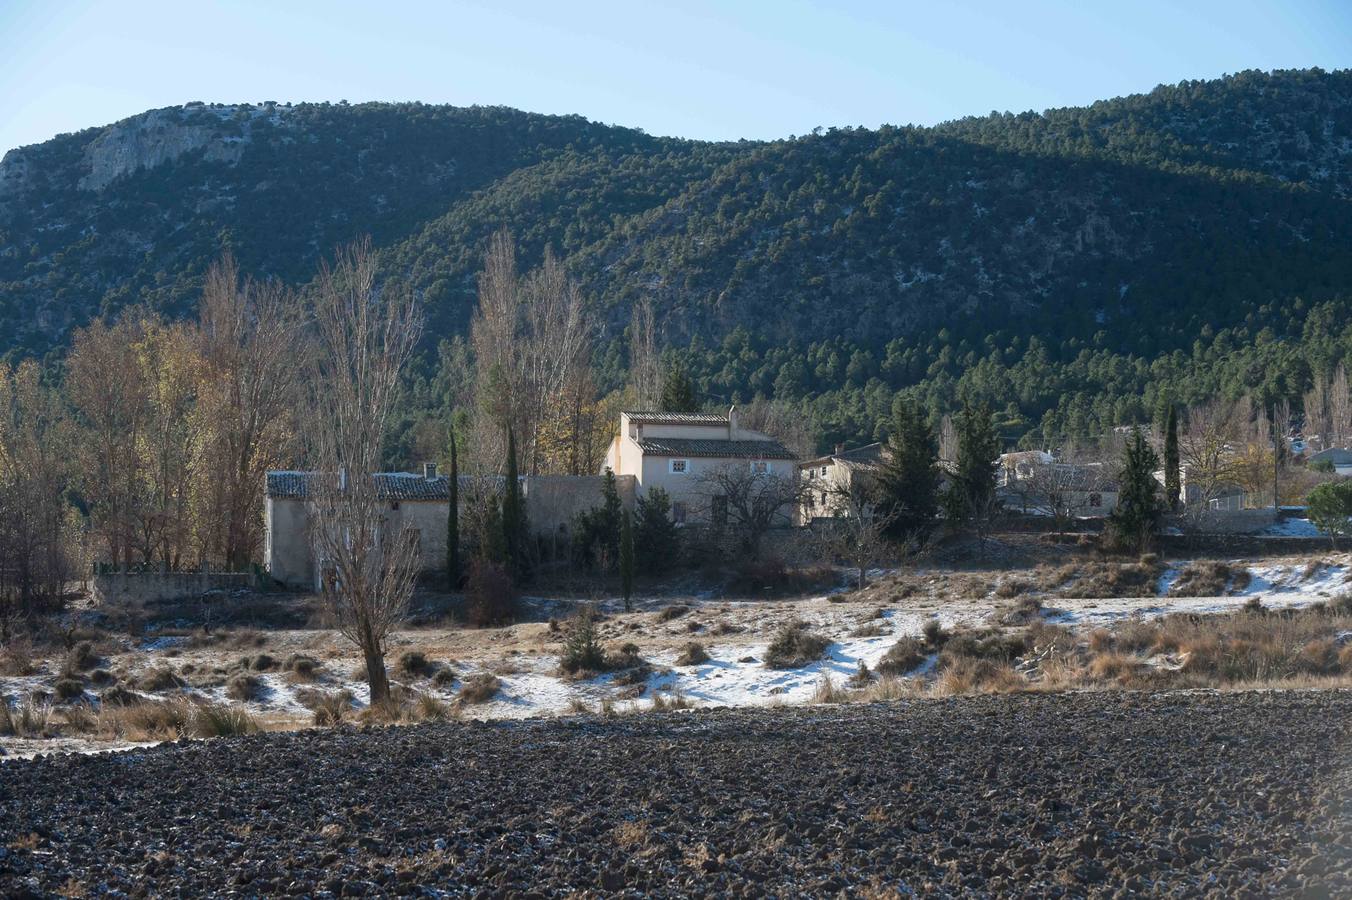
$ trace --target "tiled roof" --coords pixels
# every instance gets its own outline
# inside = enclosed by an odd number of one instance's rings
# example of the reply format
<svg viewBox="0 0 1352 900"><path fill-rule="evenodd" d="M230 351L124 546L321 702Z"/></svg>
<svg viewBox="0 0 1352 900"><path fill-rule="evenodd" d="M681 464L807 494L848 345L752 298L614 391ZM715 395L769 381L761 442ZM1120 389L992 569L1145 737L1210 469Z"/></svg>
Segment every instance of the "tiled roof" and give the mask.
<svg viewBox="0 0 1352 900"><path fill-rule="evenodd" d="M716 413L693 413L650 411L627 411L623 414L628 417L630 422L636 424L681 424L704 425L729 425L728 415Z"/></svg>
<svg viewBox="0 0 1352 900"><path fill-rule="evenodd" d="M811 461L806 462L802 465L809 466L820 465L828 461L841 461L849 464L870 465L879 463L882 458L884 444L877 442L838 453L828 454Z"/></svg>
<svg viewBox="0 0 1352 900"><path fill-rule="evenodd" d="M439 476L429 479L420 474L400 473L377 473L369 477L375 481L378 497L383 500L394 501L449 501L449 479L445 476ZM266 474L266 495L275 499L303 499L309 496L311 486L321 477L333 478L312 472L286 471L271 471ZM466 476L461 476L462 485Z"/></svg>
<svg viewBox="0 0 1352 900"><path fill-rule="evenodd" d="M780 443L772 440L732 440L647 437L637 442L645 455L672 457L728 458L747 459L796 459L794 455Z"/></svg>

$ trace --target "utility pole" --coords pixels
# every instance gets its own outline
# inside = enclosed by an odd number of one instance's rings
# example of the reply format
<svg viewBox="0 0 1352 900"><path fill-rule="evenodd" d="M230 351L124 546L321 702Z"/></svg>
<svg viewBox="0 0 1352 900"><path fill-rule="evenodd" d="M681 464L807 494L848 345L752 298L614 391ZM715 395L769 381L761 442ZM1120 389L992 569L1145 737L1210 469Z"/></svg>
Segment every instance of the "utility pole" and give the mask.
<svg viewBox="0 0 1352 900"><path fill-rule="evenodd" d="M1277 408L1274 403L1272 410L1272 428L1274 457L1273 480L1273 498L1274 518L1278 517L1280 513L1278 483L1281 453L1285 437L1283 431L1279 431L1277 419Z"/></svg>

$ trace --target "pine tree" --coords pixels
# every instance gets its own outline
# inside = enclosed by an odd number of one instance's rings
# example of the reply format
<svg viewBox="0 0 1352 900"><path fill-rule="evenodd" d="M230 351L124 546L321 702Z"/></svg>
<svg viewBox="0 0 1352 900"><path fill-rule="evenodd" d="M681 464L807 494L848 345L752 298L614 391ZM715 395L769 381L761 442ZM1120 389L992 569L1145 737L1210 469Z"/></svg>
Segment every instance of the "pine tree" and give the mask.
<svg viewBox="0 0 1352 900"><path fill-rule="evenodd" d="M635 570L634 531L631 521L631 516L626 512L621 512L621 523L619 553L619 564L621 583L621 587L625 611L631 611Z"/></svg>
<svg viewBox="0 0 1352 900"><path fill-rule="evenodd" d="M636 569L646 575L659 574L669 568L673 561L679 557L680 547L680 531L671 517L671 496L661 487L653 486L637 499L636 504L634 541Z"/></svg>
<svg viewBox="0 0 1352 900"><path fill-rule="evenodd" d="M661 409L665 412L682 412L691 413L699 411L699 405L696 397L694 385L683 366L676 365L669 369L664 380L661 395Z"/></svg>
<svg viewBox="0 0 1352 900"><path fill-rule="evenodd" d="M459 540L458 493L458 471L457 448L454 427L450 431L450 462L448 482L447 542L446 557L447 577L450 590L455 590L459 585L461 578L461 566Z"/></svg>
<svg viewBox="0 0 1352 900"><path fill-rule="evenodd" d="M1168 412L1164 448L1165 486L1165 503L1170 510L1177 510L1180 503L1181 485L1181 473L1177 413L1176 408L1171 406Z"/></svg>
<svg viewBox="0 0 1352 900"><path fill-rule="evenodd" d="M965 404L958 425L958 445L954 471L944 502L947 514L954 523L974 523L979 525L993 508L1000 443L989 407L984 404L974 407Z"/></svg>
<svg viewBox="0 0 1352 900"><path fill-rule="evenodd" d="M1119 475L1120 489L1118 504L1109 517L1110 536L1122 547L1145 551L1158 526L1165 507L1158 494L1158 482L1154 474L1161 462L1138 427L1124 449L1122 467Z"/></svg>
<svg viewBox="0 0 1352 900"><path fill-rule="evenodd" d="M514 578L520 579L528 572L529 562L527 555L528 527L518 471L516 447L514 429L508 428L508 454L504 496L502 504L502 530L504 542L504 552L507 568Z"/></svg>
<svg viewBox="0 0 1352 900"><path fill-rule="evenodd" d="M894 425L878 475L879 505L891 518L887 529L891 537L904 537L923 532L932 525L937 513L940 478L937 440L926 419L923 409L899 400L894 407Z"/></svg>

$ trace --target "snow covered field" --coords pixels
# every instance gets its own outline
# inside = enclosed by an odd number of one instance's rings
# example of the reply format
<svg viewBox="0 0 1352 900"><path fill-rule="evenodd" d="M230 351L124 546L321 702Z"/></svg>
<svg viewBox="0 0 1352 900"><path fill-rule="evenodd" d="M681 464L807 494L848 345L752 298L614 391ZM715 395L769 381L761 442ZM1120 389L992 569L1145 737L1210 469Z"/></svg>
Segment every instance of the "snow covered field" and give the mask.
<svg viewBox="0 0 1352 900"><path fill-rule="evenodd" d="M900 636L920 636L927 620L936 619L945 627L990 625L992 614L1013 601L995 596L996 585L1029 572L1013 570L981 573L980 589L955 588L940 572L907 574L930 588L919 592L891 591L892 580L882 574L863 600L847 594L786 601L645 600L634 613L622 613L616 601L603 602L599 636L607 648L632 643L653 669L645 684L620 683L616 674L575 681L559 675L558 658L567 625L533 621L499 629L420 628L396 633L390 643L391 677L417 691L452 703L468 676L492 672L502 687L490 702L463 706L464 715L482 718L516 718L564 713L609 702L647 706L657 696L678 697L695 706L735 706L804 703L811 698L825 676L841 684L865 664L872 670ZM290 654L305 654L320 662L319 680L311 684L277 668L254 674L262 685L249 710L271 728L308 724L312 713L302 701L303 691L350 691L356 706L366 705L367 691L351 648L330 631L285 630L262 632L262 646L198 645L183 637L158 637L129 644L122 653L109 653L104 665L132 688L148 670L167 667L185 676L192 694L219 702L230 702L223 672L239 670L241 656L266 653L279 662ZM1226 562L1226 596L1171 597L1189 563L1167 564L1154 586L1157 596L1090 599L1025 592L1041 600L1045 621L1078 629L1098 627L1132 617L1148 618L1178 612L1203 614L1235 610L1256 596L1269 608L1304 607L1352 589L1352 559L1341 554L1321 558ZM782 670L765 666L765 651L777 630L795 619L832 642L823 658L801 668ZM406 651L417 651L454 672L454 681L440 683L399 673L396 661ZM51 660L34 676L0 679L0 695L15 701L50 686L60 660ZM678 665L683 648L692 641L701 643L710 658L696 665ZM12 755L29 755L40 742L0 739ZM147 699L169 697L180 691L135 691ZM564 620L568 607L566 601L541 601L554 604ZM686 610L675 615L662 611L674 605ZM50 742L48 750L75 748Z"/></svg>

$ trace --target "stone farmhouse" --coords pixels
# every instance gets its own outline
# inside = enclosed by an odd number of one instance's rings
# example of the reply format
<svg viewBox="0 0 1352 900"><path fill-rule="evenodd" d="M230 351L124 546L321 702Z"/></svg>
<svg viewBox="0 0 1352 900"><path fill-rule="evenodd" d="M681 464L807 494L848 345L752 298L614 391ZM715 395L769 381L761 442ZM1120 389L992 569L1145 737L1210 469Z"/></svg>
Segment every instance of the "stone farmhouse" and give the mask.
<svg viewBox="0 0 1352 900"><path fill-rule="evenodd" d="M604 465L621 478L632 478L639 494L661 486L672 498L672 515L677 524L712 522L719 518L719 500L707 477L720 469L744 469L760 476L793 478L796 474L796 456L778 441L761 432L740 427L735 407L728 414L645 412L621 412L620 429L607 451Z"/></svg>
<svg viewBox="0 0 1352 900"><path fill-rule="evenodd" d="M857 480L870 477L883 462L885 445L877 442L847 451L843 445L837 445L833 453L798 464L798 469L802 493L798 519L800 524L811 524L815 519L828 518L849 514L848 505L842 502L842 493L850 490Z"/></svg>

